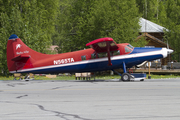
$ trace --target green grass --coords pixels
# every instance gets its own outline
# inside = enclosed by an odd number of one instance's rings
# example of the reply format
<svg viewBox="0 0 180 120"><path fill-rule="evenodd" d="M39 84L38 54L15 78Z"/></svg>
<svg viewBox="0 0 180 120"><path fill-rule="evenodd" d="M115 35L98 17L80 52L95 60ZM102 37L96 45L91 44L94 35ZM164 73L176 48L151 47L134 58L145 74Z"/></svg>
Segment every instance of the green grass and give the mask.
<svg viewBox="0 0 180 120"><path fill-rule="evenodd" d="M63 76L58 76L55 78L48 78L44 76L35 76L35 80L75 80L75 75L69 76L65 76L65 75ZM175 78L180 78L180 75L173 75L175 74L169 75L155 75L151 74L151 79L160 79ZM97 74L96 79L108 80L109 79L120 79L120 76L118 75L112 75L114 76L108 75L98 75ZM0 76L0 80L12 80L15 78L12 76L6 77L4 76ZM91 78L92 80L95 78ZM147 76L148 78L148 73Z"/></svg>
<svg viewBox="0 0 180 120"><path fill-rule="evenodd" d="M151 75L151 78L154 79L161 79L174 78L180 78L180 75L172 74L170 75ZM148 78L148 73L147 76Z"/></svg>

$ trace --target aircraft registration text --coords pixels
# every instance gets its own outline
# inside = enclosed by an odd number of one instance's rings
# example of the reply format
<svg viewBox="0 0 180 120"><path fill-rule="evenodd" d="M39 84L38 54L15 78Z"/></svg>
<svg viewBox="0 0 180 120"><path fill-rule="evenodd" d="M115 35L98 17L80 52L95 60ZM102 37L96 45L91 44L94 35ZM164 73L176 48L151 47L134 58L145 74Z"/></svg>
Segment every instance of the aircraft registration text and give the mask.
<svg viewBox="0 0 180 120"><path fill-rule="evenodd" d="M67 59L54 60L54 65L63 64L67 63L71 63L75 61L74 60L73 58L65 58Z"/></svg>

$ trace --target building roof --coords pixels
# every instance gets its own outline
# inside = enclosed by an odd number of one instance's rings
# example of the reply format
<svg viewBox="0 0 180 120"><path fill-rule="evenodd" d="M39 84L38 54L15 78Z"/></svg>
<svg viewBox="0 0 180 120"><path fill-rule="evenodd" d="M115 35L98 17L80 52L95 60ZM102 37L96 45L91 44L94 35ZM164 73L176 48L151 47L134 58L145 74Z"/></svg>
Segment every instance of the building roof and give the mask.
<svg viewBox="0 0 180 120"><path fill-rule="evenodd" d="M160 33L164 33L164 31L162 30L167 29L157 24L143 18L140 18L140 22L139 23L141 27L140 32L146 32L151 33L149 32L158 33L156 32Z"/></svg>
<svg viewBox="0 0 180 120"><path fill-rule="evenodd" d="M150 39L152 41L158 44L163 47L167 47L167 44L169 47L169 48L173 49L172 48L166 43L155 37L147 33L143 33L142 35L138 36L136 40L140 39L142 37L146 37Z"/></svg>

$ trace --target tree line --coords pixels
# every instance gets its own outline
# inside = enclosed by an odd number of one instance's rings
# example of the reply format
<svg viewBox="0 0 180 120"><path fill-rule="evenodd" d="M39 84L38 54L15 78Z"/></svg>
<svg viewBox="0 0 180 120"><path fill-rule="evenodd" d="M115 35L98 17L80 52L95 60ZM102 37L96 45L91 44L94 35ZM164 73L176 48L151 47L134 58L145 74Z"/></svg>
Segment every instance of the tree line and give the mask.
<svg viewBox="0 0 180 120"><path fill-rule="evenodd" d="M0 0L0 59L0 69L3 74L8 74L6 55L6 46L8 39L11 34L15 34L22 39L25 44L36 51L44 53L48 53L47 49L51 44L60 46L58 49L59 53L68 52L82 49L86 48L85 44L97 38L106 37L112 37L117 43L121 43L125 42L140 47L146 44L145 38L135 42L140 30L139 19L141 17L145 18L162 26L168 29L165 33L165 39L171 46L175 50L174 54L173 59L179 60L179 54L180 50L178 48L180 44L179 39L180 24L179 22L180 0L111 0L42 0Z"/></svg>

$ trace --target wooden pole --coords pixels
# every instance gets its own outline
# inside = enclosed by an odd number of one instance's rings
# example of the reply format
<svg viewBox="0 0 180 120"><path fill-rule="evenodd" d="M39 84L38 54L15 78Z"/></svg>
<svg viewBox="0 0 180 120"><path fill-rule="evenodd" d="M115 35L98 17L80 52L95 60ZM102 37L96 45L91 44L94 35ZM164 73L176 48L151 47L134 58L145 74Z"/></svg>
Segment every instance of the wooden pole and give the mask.
<svg viewBox="0 0 180 120"><path fill-rule="evenodd" d="M150 72L150 62L148 62L148 64L149 70L148 68L149 74L148 79L151 79Z"/></svg>

